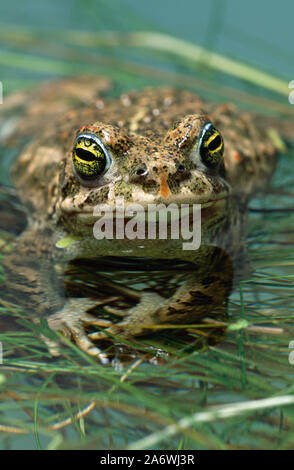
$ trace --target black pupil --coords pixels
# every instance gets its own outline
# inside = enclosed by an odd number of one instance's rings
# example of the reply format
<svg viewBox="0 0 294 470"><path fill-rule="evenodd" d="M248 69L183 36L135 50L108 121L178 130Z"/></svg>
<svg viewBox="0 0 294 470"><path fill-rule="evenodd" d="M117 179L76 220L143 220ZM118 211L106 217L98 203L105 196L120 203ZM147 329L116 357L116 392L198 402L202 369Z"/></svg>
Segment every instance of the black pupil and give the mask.
<svg viewBox="0 0 294 470"><path fill-rule="evenodd" d="M213 139L208 145L208 149L211 151L212 151L218 148L221 144L221 139L219 135Z"/></svg>
<svg viewBox="0 0 294 470"><path fill-rule="evenodd" d="M95 155L91 152L81 148L77 148L79 149L76 149L76 153L79 158L85 161L93 161L95 159Z"/></svg>

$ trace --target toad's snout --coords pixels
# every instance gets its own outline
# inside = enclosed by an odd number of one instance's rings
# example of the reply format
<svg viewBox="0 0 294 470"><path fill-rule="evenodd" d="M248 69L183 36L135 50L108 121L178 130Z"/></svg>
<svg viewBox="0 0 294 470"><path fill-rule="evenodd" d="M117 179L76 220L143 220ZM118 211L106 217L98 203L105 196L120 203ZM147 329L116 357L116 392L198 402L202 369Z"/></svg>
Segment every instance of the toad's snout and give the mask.
<svg viewBox="0 0 294 470"><path fill-rule="evenodd" d="M142 163L136 166L132 169L130 177L130 182L133 183L144 186L145 190L149 186L155 192L160 196L164 198L168 198L171 194L170 188L168 184L168 176L169 172L167 166L160 162L153 163L151 164Z"/></svg>

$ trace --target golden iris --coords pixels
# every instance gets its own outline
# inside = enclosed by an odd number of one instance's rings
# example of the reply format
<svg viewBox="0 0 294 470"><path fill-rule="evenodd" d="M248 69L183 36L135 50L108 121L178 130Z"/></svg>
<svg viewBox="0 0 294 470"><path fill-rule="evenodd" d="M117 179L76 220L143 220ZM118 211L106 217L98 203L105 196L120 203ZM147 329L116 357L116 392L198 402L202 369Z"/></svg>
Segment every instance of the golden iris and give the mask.
<svg viewBox="0 0 294 470"><path fill-rule="evenodd" d="M106 168L107 164L107 157L105 152L103 148L99 145L98 140L95 136L87 135L81 135L77 137L73 150L73 163L75 168L79 175L86 179L96 177L103 174Z"/></svg>
<svg viewBox="0 0 294 470"><path fill-rule="evenodd" d="M200 139L199 144L199 151L201 159L207 166L211 167L215 167L219 164L222 159L224 149L224 145L222 137L219 131L210 123L204 126Z"/></svg>

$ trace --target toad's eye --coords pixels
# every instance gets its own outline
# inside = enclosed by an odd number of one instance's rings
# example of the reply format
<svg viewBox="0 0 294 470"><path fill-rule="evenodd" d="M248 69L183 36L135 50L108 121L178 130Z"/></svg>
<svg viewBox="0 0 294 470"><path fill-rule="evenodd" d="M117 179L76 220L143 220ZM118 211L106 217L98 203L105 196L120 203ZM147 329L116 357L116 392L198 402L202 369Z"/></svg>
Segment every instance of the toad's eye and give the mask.
<svg viewBox="0 0 294 470"><path fill-rule="evenodd" d="M224 145L222 137L218 130L210 123L208 123L203 128L199 142L199 151L200 157L203 163L209 167L214 168L218 166L222 159L224 149Z"/></svg>
<svg viewBox="0 0 294 470"><path fill-rule="evenodd" d="M72 154L74 170L82 179L94 179L104 174L106 170L110 167L111 159L107 151L102 143L95 134L81 134L76 137Z"/></svg>

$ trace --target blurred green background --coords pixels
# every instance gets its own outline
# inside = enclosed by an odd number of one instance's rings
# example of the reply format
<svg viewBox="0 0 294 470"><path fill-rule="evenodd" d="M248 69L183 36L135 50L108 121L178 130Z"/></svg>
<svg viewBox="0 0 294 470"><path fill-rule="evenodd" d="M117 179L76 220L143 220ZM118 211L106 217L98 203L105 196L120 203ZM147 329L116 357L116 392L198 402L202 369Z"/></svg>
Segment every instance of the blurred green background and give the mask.
<svg viewBox="0 0 294 470"><path fill-rule="evenodd" d="M80 49L81 37L74 44L66 39L65 33L69 31L82 31L95 34L110 31L123 32L148 31L165 33L186 40L247 64L289 81L294 78L293 63L293 2L289 0L281 0L280 2L227 0L184 0L180 2L173 0L140 2L133 0L53 0L49 2L33 0L22 1L12 0L0 4L0 77L4 83L6 92L21 85L20 81L24 82L46 76L80 72L88 69L89 62L95 62L95 71L99 65L99 55L105 55L105 49L95 46ZM172 71L192 68L186 61L175 60L172 54L160 55L136 49L116 48L110 52L118 59L135 60L140 63L160 65ZM55 58L58 62L38 62L36 58ZM218 77L218 82L228 81L228 77ZM25 35L28 31L36 32L35 36ZM70 65L62 68L62 60ZM204 74L203 70L198 69L197 74ZM17 52L22 52L25 56L19 57ZM89 54L95 52L96 60Z"/></svg>
<svg viewBox="0 0 294 470"><path fill-rule="evenodd" d="M293 76L293 2L289 0L274 1L260 0L249 0L245 2L238 0L184 0L180 2L175 0L151 0L144 2L133 0L51 0L50 2L34 0L11 0L7 2L1 2L0 11L1 23L47 30L58 30L71 29L98 32L110 30L126 32L149 29L167 32L181 38L203 45L230 56L235 57L264 68L286 78Z"/></svg>

